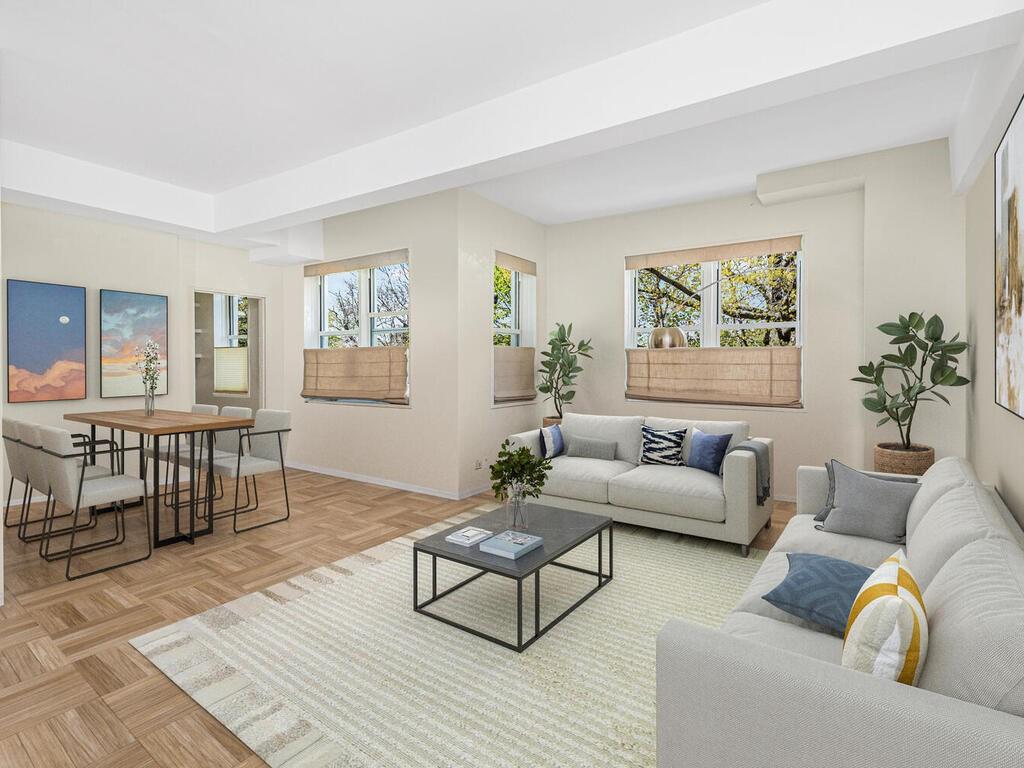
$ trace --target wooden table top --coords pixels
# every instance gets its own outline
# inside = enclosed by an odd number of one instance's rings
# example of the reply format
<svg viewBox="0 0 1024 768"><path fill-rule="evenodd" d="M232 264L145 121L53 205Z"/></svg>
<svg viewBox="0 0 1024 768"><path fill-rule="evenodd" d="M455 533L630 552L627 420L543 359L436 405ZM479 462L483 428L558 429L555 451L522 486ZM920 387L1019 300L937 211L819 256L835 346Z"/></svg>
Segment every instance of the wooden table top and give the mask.
<svg viewBox="0 0 1024 768"><path fill-rule="evenodd" d="M196 414L186 411L158 410L151 416L147 416L143 409L132 409L64 414L64 420L148 435L162 435L188 433L213 430L245 428L254 426L254 419Z"/></svg>

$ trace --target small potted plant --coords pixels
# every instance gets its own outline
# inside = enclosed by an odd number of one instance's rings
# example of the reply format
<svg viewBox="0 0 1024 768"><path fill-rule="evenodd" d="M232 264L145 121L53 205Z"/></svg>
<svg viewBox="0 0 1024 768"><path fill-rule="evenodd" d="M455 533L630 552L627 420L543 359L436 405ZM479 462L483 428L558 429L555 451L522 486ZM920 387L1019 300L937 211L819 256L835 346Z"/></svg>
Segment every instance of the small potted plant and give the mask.
<svg viewBox="0 0 1024 768"><path fill-rule="evenodd" d="M959 339L959 332L947 341L943 338L945 325L937 314L926 321L921 313L913 312L906 316L900 316L898 321L884 323L877 328L891 338L889 343L897 348L895 352L884 354L879 361L859 366L860 375L851 380L873 386L861 399L865 409L882 416L877 423L879 427L891 422L896 424L900 437L900 442L881 442L874 447L874 466L876 471L920 475L934 463L934 449L929 446L913 443L911 433L917 408L920 403L937 399L949 404L949 400L939 391L939 387L960 387L969 383L969 379L957 374L958 356L968 349L968 343Z"/></svg>
<svg viewBox="0 0 1024 768"><path fill-rule="evenodd" d="M502 444L496 461L490 467L492 489L497 499L505 503L509 528L524 530L528 527L527 510L525 502L526 497L539 497L552 462L534 454L526 447L513 448L511 443L507 438Z"/></svg>
<svg viewBox="0 0 1024 768"><path fill-rule="evenodd" d="M579 357L591 358L592 346L589 339L582 340L578 343L571 341L572 323L566 326L559 322L549 336L549 348L541 353L543 358L539 372L541 376L537 388L540 393L547 395L546 400L552 400L556 415L543 418L543 426L547 427L560 422L563 415L563 406L572 402L576 393L574 388L576 379L583 370L579 363Z"/></svg>
<svg viewBox="0 0 1024 768"><path fill-rule="evenodd" d="M143 348L135 348L136 361L135 365L141 376L144 388L145 402L145 415L152 416L155 412L155 396L159 378L159 351L160 345L151 339L146 342Z"/></svg>

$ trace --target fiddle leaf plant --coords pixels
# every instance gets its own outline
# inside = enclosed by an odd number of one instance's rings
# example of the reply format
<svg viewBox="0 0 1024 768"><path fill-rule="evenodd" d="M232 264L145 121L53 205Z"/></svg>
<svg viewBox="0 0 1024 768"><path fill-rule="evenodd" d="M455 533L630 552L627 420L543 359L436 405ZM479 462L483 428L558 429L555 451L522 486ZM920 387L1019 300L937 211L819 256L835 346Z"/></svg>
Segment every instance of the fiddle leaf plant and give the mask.
<svg viewBox="0 0 1024 768"><path fill-rule="evenodd" d="M538 391L548 396L544 399L553 401L557 417L561 418L563 414L563 406L572 402L576 392L574 388L576 379L583 369L579 363L581 357L590 358L593 347L588 338L577 343L571 340L572 324L565 326L559 322L549 336L549 348L541 353L543 358L540 370L540 382L537 387Z"/></svg>
<svg viewBox="0 0 1024 768"><path fill-rule="evenodd" d="M551 466L550 460L535 455L526 447L513 448L510 440L506 439L502 444L496 460L490 467L490 476L492 483L492 489L498 501L506 501L510 496L515 498L538 497L541 493Z"/></svg>
<svg viewBox="0 0 1024 768"><path fill-rule="evenodd" d="M939 391L939 387L960 387L969 383L969 379L957 373L958 356L968 350L968 342L960 340L959 332L948 340L944 339L944 323L938 315L933 315L926 321L921 313L912 312L907 316L900 316L897 322L882 323L877 329L891 338L889 342L897 350L882 355L880 360L859 366L860 375L851 380L871 385L872 389L863 396L862 403L867 410L882 415L875 426L880 427L891 421L898 427L902 450L912 450L911 433L917 408L920 403L938 400L950 404L946 396Z"/></svg>

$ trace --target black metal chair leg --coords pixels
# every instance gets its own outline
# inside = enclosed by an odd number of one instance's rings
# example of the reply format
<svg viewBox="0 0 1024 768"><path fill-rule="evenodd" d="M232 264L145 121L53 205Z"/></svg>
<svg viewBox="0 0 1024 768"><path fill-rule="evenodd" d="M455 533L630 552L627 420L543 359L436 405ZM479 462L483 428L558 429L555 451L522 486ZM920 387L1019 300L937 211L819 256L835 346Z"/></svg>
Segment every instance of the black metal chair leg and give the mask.
<svg viewBox="0 0 1024 768"><path fill-rule="evenodd" d="M235 510L233 516L233 529L236 534L278 523L286 521L290 518L290 503L287 486L286 473L283 457L283 448L280 431L277 435L279 447L279 453L282 479L286 508L286 512L284 516L276 519L241 528L238 527L238 516L237 501L238 485L236 477L236 501ZM255 476L253 476L254 486L255 489ZM257 507L258 505L258 495L257 497Z"/></svg>

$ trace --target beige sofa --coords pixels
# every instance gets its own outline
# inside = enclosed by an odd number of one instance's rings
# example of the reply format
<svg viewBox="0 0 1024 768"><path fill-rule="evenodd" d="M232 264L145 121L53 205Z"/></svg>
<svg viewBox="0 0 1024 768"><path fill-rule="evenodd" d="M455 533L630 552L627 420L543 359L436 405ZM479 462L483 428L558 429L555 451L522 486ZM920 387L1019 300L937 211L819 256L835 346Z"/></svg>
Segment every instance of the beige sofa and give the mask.
<svg viewBox="0 0 1024 768"><path fill-rule="evenodd" d="M864 768L868 766L911 766L925 768L1020 768L1024 759L1024 534L996 493L979 483L969 463L950 457L935 464L922 479L908 517L906 550L912 571L923 592L929 632L928 648L918 687L911 687L841 667L842 641L760 599L783 579L788 569L787 552L819 553L875 567L898 548L891 543L815 530L813 518L824 503L828 482L823 468L800 467L798 471L798 513L788 525L742 599L718 630L679 620L670 621L659 634L657 645L657 735L659 768L708 767Z"/></svg>
<svg viewBox="0 0 1024 768"><path fill-rule="evenodd" d="M688 458L693 427L712 434L731 433L730 447L749 438L748 422L698 421L632 416L566 414L560 426L567 444L575 437L595 438L617 443L614 461L561 455L554 458L539 504L607 515L618 521L739 544L744 557L758 532L771 522L772 497L757 504L755 455L748 451L735 451L726 455L721 476L686 466L679 467L639 464L642 444L641 428L644 424L656 429L688 429L683 448L684 460ZM535 455L540 453L539 429L510 436L512 444L528 447ZM768 445L771 456L773 442L765 437L756 439Z"/></svg>

